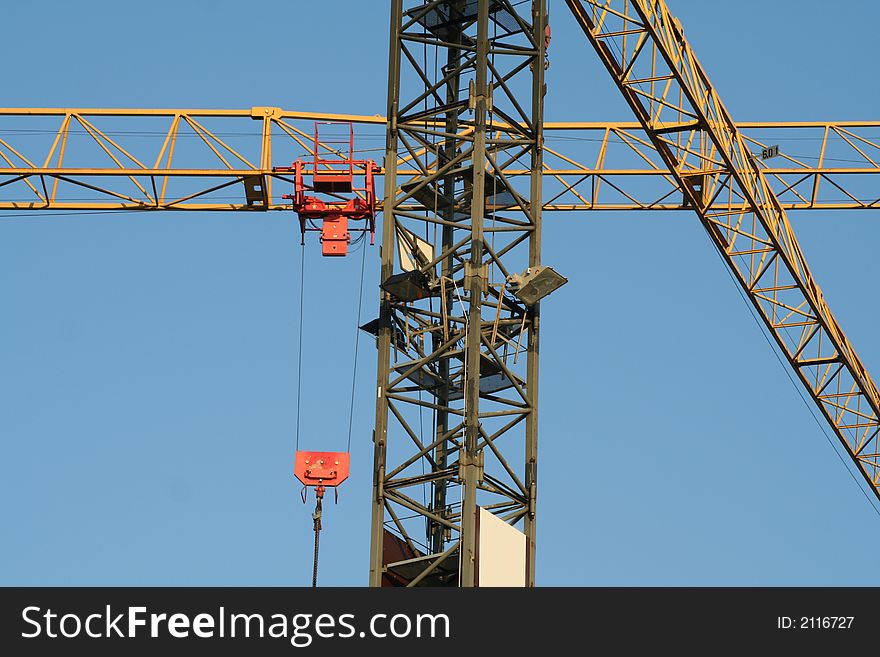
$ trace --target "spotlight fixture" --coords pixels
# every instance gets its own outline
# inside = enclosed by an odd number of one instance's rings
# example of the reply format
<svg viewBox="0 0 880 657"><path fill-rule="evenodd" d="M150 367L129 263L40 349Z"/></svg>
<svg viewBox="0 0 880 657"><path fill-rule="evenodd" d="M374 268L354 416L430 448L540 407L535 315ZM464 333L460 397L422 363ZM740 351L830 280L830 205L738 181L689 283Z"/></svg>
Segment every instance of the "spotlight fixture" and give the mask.
<svg viewBox="0 0 880 657"><path fill-rule="evenodd" d="M431 292L428 280L425 274L418 270L414 270L392 275L379 286L384 290L400 301L407 302L412 302L430 296Z"/></svg>
<svg viewBox="0 0 880 657"><path fill-rule="evenodd" d="M360 326L359 329L378 338L381 328L390 327L391 323L388 319L376 318ZM406 349L406 339L403 332L399 328L395 328L392 335L393 341L399 349Z"/></svg>
<svg viewBox="0 0 880 657"><path fill-rule="evenodd" d="M480 374L479 391L481 395L491 395L502 391L511 388L514 384L510 377L485 353L480 353ZM457 400L462 399L464 392L460 386L456 386L450 393L449 400ZM515 374L513 374L516 383L522 387L525 387L525 382Z"/></svg>
<svg viewBox="0 0 880 657"><path fill-rule="evenodd" d="M506 280L507 288L521 301L528 306L533 305L569 281L549 266L538 266L527 269L521 273L508 276Z"/></svg>

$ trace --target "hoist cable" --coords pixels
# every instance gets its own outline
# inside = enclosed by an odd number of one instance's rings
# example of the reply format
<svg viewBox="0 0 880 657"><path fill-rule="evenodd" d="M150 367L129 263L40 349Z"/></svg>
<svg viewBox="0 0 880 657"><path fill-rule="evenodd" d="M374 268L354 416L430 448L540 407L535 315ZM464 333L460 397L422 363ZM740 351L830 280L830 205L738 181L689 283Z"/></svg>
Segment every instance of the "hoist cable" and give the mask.
<svg viewBox="0 0 880 657"><path fill-rule="evenodd" d="M356 336L355 341L350 406L347 447L346 451L351 452L351 445L355 396L357 376L358 350L359 346L360 326L363 295L363 285L364 281L366 248L361 248L362 252L358 301L358 306L355 331Z"/></svg>
<svg viewBox="0 0 880 657"><path fill-rule="evenodd" d="M803 387L797 382L792 373L792 367L786 364L779 352L765 324L759 317L753 305L740 284L717 249L713 249L722 263L725 271L748 309L751 316L780 366L826 440L853 481L865 497L873 511L880 517L880 509L868 493L866 488L853 471L851 461L847 461L841 454L837 446L837 441L833 440L827 429L826 423L822 421L816 413L814 404L811 404L804 392Z"/></svg>
<svg viewBox="0 0 880 657"><path fill-rule="evenodd" d="M315 539L314 544L313 570L312 587L317 588L318 561L319 553L319 540L321 528L322 502L322 497L320 494L317 498L315 511L313 515Z"/></svg>
<svg viewBox="0 0 880 657"><path fill-rule="evenodd" d="M296 431L295 435L296 445L296 450L299 451L301 399L302 377L302 356L303 334L304 321L303 320L304 296L305 247L303 243L301 247L300 297L299 319L298 356L296 421Z"/></svg>

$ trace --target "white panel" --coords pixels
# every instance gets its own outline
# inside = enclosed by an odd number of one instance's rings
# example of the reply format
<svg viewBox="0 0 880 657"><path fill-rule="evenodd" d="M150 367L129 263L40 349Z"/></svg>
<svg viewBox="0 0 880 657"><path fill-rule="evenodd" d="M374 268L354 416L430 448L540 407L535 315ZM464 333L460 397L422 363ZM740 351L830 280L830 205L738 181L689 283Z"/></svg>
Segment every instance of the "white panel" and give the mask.
<svg viewBox="0 0 880 657"><path fill-rule="evenodd" d="M526 535L486 510L479 508L478 559L478 579L480 587L524 587L526 583Z"/></svg>
<svg viewBox="0 0 880 657"><path fill-rule="evenodd" d="M397 238L398 254L402 271L412 271L419 268L419 267L413 252L416 251L428 262L432 261L434 257L433 245L418 236L414 233L398 225L398 234ZM410 249L407 239L415 247Z"/></svg>

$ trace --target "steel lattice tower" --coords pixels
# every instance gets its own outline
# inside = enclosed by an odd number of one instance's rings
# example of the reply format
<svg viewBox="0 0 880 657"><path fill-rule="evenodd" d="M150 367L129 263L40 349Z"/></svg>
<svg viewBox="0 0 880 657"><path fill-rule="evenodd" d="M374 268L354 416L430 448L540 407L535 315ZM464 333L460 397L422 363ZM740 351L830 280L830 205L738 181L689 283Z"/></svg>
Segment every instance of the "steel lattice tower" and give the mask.
<svg viewBox="0 0 880 657"><path fill-rule="evenodd" d="M526 584L534 585L535 513L537 458L538 353L539 304L526 305L509 292L507 276L541 263L541 187L546 8L543 0L515 4L504 0L456 0L414 3L392 0L385 194L382 228L380 315L375 327L378 337L378 369L370 584L478 586L476 525L478 506L522 529L526 536ZM399 179L394 165L401 156L418 171L412 178ZM526 168L532 174L514 179L505 171Z"/></svg>

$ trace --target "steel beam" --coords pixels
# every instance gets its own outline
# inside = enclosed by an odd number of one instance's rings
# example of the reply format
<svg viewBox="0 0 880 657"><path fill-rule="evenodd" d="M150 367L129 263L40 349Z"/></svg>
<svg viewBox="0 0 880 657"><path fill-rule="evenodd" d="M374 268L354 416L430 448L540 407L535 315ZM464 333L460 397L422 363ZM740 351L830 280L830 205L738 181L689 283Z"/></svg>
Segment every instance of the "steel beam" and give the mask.
<svg viewBox="0 0 880 657"><path fill-rule="evenodd" d="M748 143L731 118L689 44L680 25L663 0L566 0L569 8L667 168L685 194L688 206L696 213L722 257L795 373L833 430L874 496L880 497L880 392L828 305L806 261L784 207ZM670 132L669 125L682 127Z"/></svg>
<svg viewBox="0 0 880 657"><path fill-rule="evenodd" d="M357 124L358 150L365 155L376 150L387 124L385 117L291 111L273 107L256 107L246 110L0 108L0 211L114 211L118 210L257 211L289 211L291 206L280 198L292 185L288 175L274 173L272 165L289 165L294 159L311 156L313 121L350 121ZM544 210L562 211L689 210L682 190L640 124L633 122L558 122L545 124L542 195ZM750 122L737 124L746 144L785 210L880 209L877 179L880 168L880 121L844 121L840 122ZM395 156L397 181L403 185L421 175L415 164L422 155L420 144L411 152L404 150ZM426 130L455 135L459 129L437 116L426 122ZM512 178L531 178L531 170L513 165L504 174ZM680 134L683 126L673 123L657 127L666 135ZM761 156L774 145L779 153L765 159Z"/></svg>

